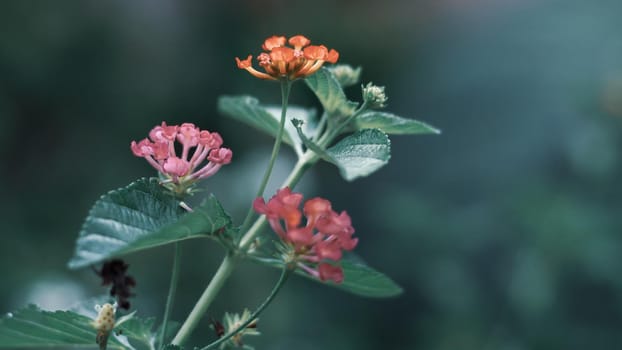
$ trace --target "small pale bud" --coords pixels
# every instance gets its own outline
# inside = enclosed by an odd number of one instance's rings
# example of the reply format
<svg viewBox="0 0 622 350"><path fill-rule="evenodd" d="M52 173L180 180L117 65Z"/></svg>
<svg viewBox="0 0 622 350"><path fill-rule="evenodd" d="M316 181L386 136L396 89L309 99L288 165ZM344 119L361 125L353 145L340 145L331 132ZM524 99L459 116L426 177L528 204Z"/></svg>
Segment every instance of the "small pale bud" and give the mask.
<svg viewBox="0 0 622 350"><path fill-rule="evenodd" d="M364 101L368 104L369 108L381 108L386 106L387 97L385 93L385 86L377 86L370 82L366 86L362 86L363 93L363 97Z"/></svg>
<svg viewBox="0 0 622 350"><path fill-rule="evenodd" d="M345 64L337 65L332 67L328 68L333 74L338 81L341 86L345 88L357 84L360 80L361 71L361 67L354 68L349 65Z"/></svg>

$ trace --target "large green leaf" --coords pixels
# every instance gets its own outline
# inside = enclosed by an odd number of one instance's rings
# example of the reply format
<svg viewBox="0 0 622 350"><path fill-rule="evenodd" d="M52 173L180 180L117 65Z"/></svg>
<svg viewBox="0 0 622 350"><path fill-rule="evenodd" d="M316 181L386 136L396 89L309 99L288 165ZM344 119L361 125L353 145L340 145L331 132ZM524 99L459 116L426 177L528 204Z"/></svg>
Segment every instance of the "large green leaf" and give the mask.
<svg viewBox="0 0 622 350"><path fill-rule="evenodd" d="M332 72L325 68L322 68L315 73L305 79L307 86L312 90L319 100L325 110L330 116L335 117L349 116L353 113L357 106L357 103L349 101L348 100L339 82L335 77Z"/></svg>
<svg viewBox="0 0 622 350"><path fill-rule="evenodd" d="M60 348L79 347L98 347L95 340L97 332L91 323L94 317L87 316L71 311L43 311L33 304L13 313L8 313L0 319L0 348L13 348L54 347ZM132 314L127 317L127 321L123 322L122 318L118 318L116 327L108 339L108 349L127 349L128 338L136 349L147 349L152 348L154 335L151 331L154 319L139 319Z"/></svg>
<svg viewBox="0 0 622 350"><path fill-rule="evenodd" d="M357 131L353 134L346 137L330 148L325 151L331 158L331 162L338 166L341 174L346 180L351 181L357 178L369 175L388 163L390 156L390 141L386 134L377 129L365 129Z"/></svg>
<svg viewBox="0 0 622 350"><path fill-rule="evenodd" d="M386 275L365 264L359 257L352 253L345 253L340 263L344 273L344 279L342 283L338 284L331 282L323 282L303 271L298 269L294 272L316 282L343 290L363 297L382 298L394 297L402 293L402 288ZM252 260L277 268L282 268L282 262L276 259L251 256Z"/></svg>
<svg viewBox="0 0 622 350"><path fill-rule="evenodd" d="M221 113L260 130L274 137L277 136L280 122L281 106L262 106L256 98L244 95L242 96L220 96L218 102L218 108ZM316 112L312 109L306 109L298 106L288 105L283 141L293 147L299 156L302 154L301 141L295 129L291 124L290 120L294 118L305 121L303 129L306 135L313 136L315 131L316 119Z"/></svg>
<svg viewBox="0 0 622 350"><path fill-rule="evenodd" d="M181 203L159 184L159 180L154 178L135 181L127 187L112 191L100 198L92 208L83 225L78 237L74 255L69 264L69 268L77 268L96 263L115 256L191 238L208 237L222 228L230 225L231 220L214 196L210 196L192 212L188 213L178 205Z"/></svg>
<svg viewBox="0 0 622 350"><path fill-rule="evenodd" d="M368 266L358 259L354 259L346 255L342 260L341 266L344 272L344 281L340 284L334 286L362 296L383 298L396 296L402 293L402 288L386 275Z"/></svg>
<svg viewBox="0 0 622 350"><path fill-rule="evenodd" d="M369 110L362 113L356 117L353 123L356 125L357 129L362 129L377 128L388 134L439 134L440 130L420 121L400 117L390 113L371 110Z"/></svg>

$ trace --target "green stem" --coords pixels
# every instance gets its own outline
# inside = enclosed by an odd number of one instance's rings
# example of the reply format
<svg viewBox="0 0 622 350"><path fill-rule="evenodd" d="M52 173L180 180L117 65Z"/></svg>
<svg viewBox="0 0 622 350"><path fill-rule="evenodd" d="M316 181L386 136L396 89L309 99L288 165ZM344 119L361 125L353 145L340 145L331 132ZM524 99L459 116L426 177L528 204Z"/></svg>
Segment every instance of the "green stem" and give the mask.
<svg viewBox="0 0 622 350"><path fill-rule="evenodd" d="M172 271L170 285L166 302L165 310L162 323L162 328L160 338L159 340L160 348L164 348L165 336L166 336L167 324L175 295L178 282L180 266L179 259L180 261L181 250L180 243L176 241L175 247Z"/></svg>
<svg viewBox="0 0 622 350"><path fill-rule="evenodd" d="M234 254L228 254L222 262L216 273L210 282L172 342L175 345L180 345L188 338L233 270L236 262ZM291 86L291 82L283 81L281 87L283 104L279 131L273 149L271 160L258 191L257 197L262 197L279 150L283 135L286 116L289 93ZM287 186L292 187L298 182L304 173L318 158L313 152L307 151L301 156L282 186L283 187ZM249 229L248 227L252 218L253 208L251 207L242 226L241 232L247 231L240 241L239 247L242 251L248 247L256 235L262 228L266 221L265 216L260 216Z"/></svg>
<svg viewBox="0 0 622 350"><path fill-rule="evenodd" d="M331 129L327 130L327 132L318 139L317 144L323 147L328 147L334 139L341 131L345 127L357 116L362 112L366 110L369 104L365 101L353 114L348 117L340 124Z"/></svg>
<svg viewBox="0 0 622 350"><path fill-rule="evenodd" d="M298 182L306 170L319 158L313 151L306 151L299 159L287 178L280 188L287 187L293 188ZM245 250L251 243L254 238L262 228L266 221L266 217L262 215L257 219L242 238L239 245L241 250Z"/></svg>
<svg viewBox="0 0 622 350"><path fill-rule="evenodd" d="M270 160L265 172L259 188L255 197L262 197L268 182L281 146L285 127L286 116L290 91L292 82L288 80L281 80L281 86L282 108L281 112L279 128L274 144ZM254 211L252 205L241 227L241 232L244 232L248 227L253 216Z"/></svg>
<svg viewBox="0 0 622 350"><path fill-rule="evenodd" d="M223 260L217 271L212 279L197 302L195 306L183 324L173 340L171 344L178 345L183 343L191 334L215 297L218 293L233 270L236 262L236 257L229 253Z"/></svg>
<svg viewBox="0 0 622 350"><path fill-rule="evenodd" d="M211 281L210 282L181 328L173 340L171 344L179 345L184 342L196 326L196 325L204 314L226 280L233 271L235 264L235 257L229 254L225 258ZM283 186L294 187L298 182L304 173L318 158L314 152L307 151L300 158L283 184ZM266 221L265 216L261 215L248 230L241 240L239 249L244 250L251 243L254 237L262 228Z"/></svg>
<svg viewBox="0 0 622 350"><path fill-rule="evenodd" d="M315 135L312 138L312 140L317 141L321 135L323 130L326 125L328 118L328 116L326 112L325 111L322 115L318 124L316 127Z"/></svg>
<svg viewBox="0 0 622 350"><path fill-rule="evenodd" d="M286 265L284 265L279 279L276 284L273 288L270 294L264 301L251 315L248 320L239 326L234 330L227 334L210 344L200 349L201 350L207 350L212 349L216 347L246 329L246 327L250 325L265 308L269 305L283 285L287 279L289 275L289 270Z"/></svg>

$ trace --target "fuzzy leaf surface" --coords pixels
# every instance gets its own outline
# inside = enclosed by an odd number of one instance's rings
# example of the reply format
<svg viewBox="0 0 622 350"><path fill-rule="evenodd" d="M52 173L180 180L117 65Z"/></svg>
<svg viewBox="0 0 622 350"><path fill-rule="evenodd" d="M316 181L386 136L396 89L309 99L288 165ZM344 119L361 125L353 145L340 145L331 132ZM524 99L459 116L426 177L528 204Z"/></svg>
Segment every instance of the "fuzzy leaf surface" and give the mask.
<svg viewBox="0 0 622 350"><path fill-rule="evenodd" d="M304 79L307 85L317 97L326 112L333 117L340 117L352 115L358 104L348 100L344 92L340 83L330 70L322 67L319 71Z"/></svg>
<svg viewBox="0 0 622 350"><path fill-rule="evenodd" d="M91 326L92 319L71 311L44 311L32 304L27 307L6 315L0 318L0 348L8 348L12 349L40 347L51 348L62 348L81 347L97 348L95 340L97 331ZM134 329L141 329L137 326L133 327L128 323L132 322L136 325L145 323L135 317L122 325L122 334L143 344L149 344L152 333L134 332ZM108 340L108 349L127 349L112 333ZM119 330L115 328L114 332Z"/></svg>
<svg viewBox="0 0 622 350"><path fill-rule="evenodd" d="M388 134L401 134L405 135L410 134L440 134L440 130L433 127L423 122L412 119L403 118L391 113L369 110L362 113L355 118L354 123L357 129L366 129L377 128Z"/></svg>
<svg viewBox="0 0 622 350"><path fill-rule="evenodd" d="M353 134L346 137L325 151L331 158L333 164L337 165L343 178L349 181L370 175L389 162L391 148L389 139L385 133L377 129L365 129L357 131Z"/></svg>
<svg viewBox="0 0 622 350"><path fill-rule="evenodd" d="M221 96L218 101L218 108L221 113L266 133L271 136L276 138L279 128L281 110L281 106L265 105L261 105L256 98L244 95L242 96ZM312 109L307 109L297 106L289 105L287 111L283 141L287 144L293 147L297 154L302 154L301 141L295 129L291 124L290 119L299 119L304 121L304 131L306 135L314 136L316 121L316 112Z"/></svg>
<svg viewBox="0 0 622 350"><path fill-rule="evenodd" d="M85 221L79 234L74 255L68 264L70 268L81 268L120 255L192 238L209 237L222 228L230 226L231 220L214 196L210 196L190 214L181 208L178 200L159 184L159 179L139 179L123 188L106 193L95 203Z"/></svg>

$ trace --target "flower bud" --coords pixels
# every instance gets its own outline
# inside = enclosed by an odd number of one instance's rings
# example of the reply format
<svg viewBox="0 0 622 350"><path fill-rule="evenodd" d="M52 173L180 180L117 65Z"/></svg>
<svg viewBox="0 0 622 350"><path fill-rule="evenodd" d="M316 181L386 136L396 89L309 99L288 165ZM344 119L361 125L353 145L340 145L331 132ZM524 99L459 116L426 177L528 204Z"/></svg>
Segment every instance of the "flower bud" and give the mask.
<svg viewBox="0 0 622 350"><path fill-rule="evenodd" d="M360 80L361 71L361 67L354 68L349 65L345 64L337 65L332 67L328 68L333 74L338 81L341 86L345 88L357 84Z"/></svg>
<svg viewBox="0 0 622 350"><path fill-rule="evenodd" d="M382 108L386 106L386 102L388 98L386 97L385 90L385 86L377 86L370 82L366 86L362 86L363 93L363 97L364 101L368 104L369 108L375 109L376 108Z"/></svg>

